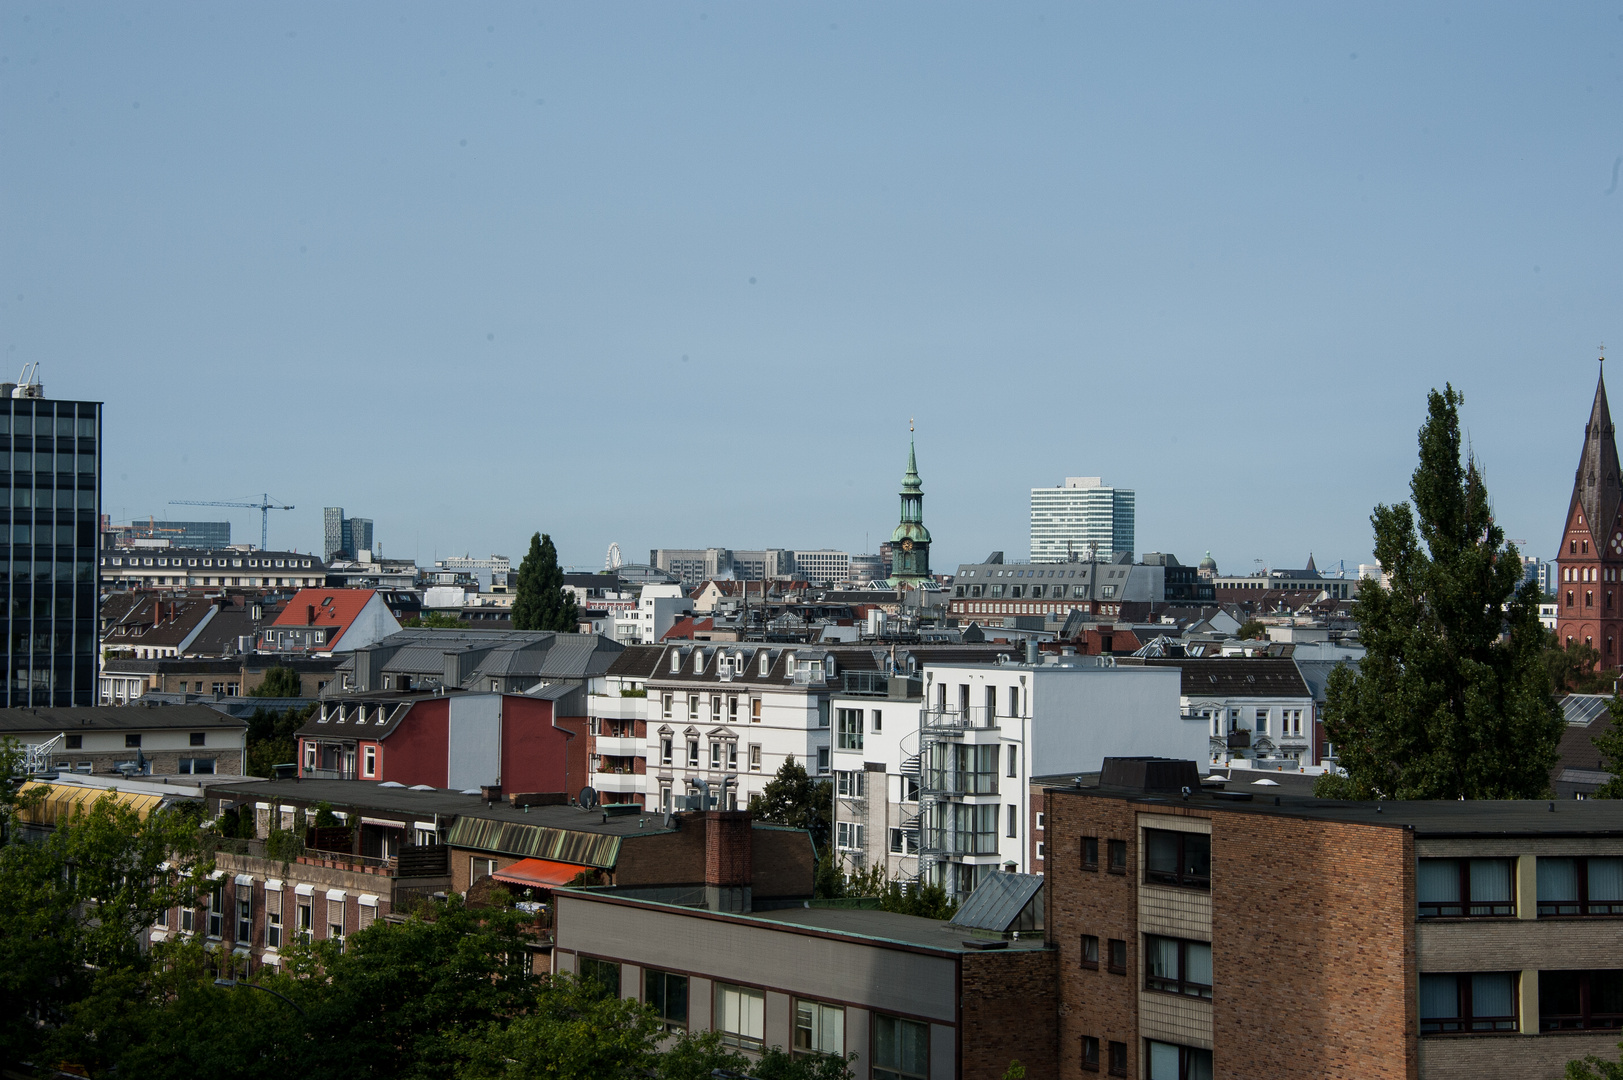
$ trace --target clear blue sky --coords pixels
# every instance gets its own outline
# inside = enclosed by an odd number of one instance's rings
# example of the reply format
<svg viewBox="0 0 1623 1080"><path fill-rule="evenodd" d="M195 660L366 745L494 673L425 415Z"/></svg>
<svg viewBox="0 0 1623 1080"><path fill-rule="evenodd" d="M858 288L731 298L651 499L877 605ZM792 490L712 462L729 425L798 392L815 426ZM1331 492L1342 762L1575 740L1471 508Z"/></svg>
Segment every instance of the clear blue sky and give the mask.
<svg viewBox="0 0 1623 1080"><path fill-rule="evenodd" d="M299 508L272 516L272 546L317 547L323 504L374 518L386 555L521 552L531 530L550 531L567 563L598 566L611 539L637 560L652 546L874 546L892 529L912 416L937 566L1026 547L1028 488L1083 474L1138 489L1138 546L1194 560L1209 548L1225 570L1368 558L1370 506L1405 497L1427 388L1452 380L1507 533L1553 555L1594 383L1596 344L1622 345L1623 5L1216 5L764 4L11 4L0 7L0 348L12 371L38 360L50 395L106 400L106 512L189 516L166 500L271 495ZM258 540L257 512L231 512L237 538Z"/></svg>

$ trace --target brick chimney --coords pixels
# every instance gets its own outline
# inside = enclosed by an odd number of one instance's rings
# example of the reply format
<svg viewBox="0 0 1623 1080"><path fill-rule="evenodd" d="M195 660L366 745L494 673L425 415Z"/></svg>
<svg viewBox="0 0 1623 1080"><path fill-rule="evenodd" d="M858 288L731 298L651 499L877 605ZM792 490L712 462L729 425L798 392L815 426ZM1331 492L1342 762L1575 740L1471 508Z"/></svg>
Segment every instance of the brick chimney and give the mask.
<svg viewBox="0 0 1623 1080"><path fill-rule="evenodd" d="M705 832L705 853L704 882L706 907L711 910L748 914L752 909L752 884L753 872L751 815L746 811L704 811L702 815Z"/></svg>
<svg viewBox="0 0 1623 1080"><path fill-rule="evenodd" d="M307 626L314 626L316 619L316 610L314 605L312 604L307 605Z"/></svg>

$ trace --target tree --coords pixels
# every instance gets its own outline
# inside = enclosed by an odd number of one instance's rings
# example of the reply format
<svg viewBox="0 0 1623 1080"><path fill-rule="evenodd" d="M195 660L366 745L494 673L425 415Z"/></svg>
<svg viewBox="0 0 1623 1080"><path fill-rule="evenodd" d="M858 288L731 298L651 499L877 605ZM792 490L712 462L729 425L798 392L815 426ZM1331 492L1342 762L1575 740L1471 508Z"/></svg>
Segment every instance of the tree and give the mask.
<svg viewBox="0 0 1623 1080"><path fill-rule="evenodd" d="M750 798L750 811L759 820L808 830L818 851L826 850L832 830L832 786L828 781L818 782L813 780L791 754L785 760L772 781L768 782L760 793Z"/></svg>
<svg viewBox="0 0 1623 1080"><path fill-rule="evenodd" d="M1606 1060L1594 1055L1588 1055L1582 1060L1568 1060L1564 1074L1564 1080L1623 1080L1623 1060L1615 1062ZM1623 1048L1623 1043L1619 1043L1620 1048Z"/></svg>
<svg viewBox="0 0 1623 1080"><path fill-rule="evenodd" d="M1485 483L1473 457L1462 459L1458 409L1463 399L1451 386L1429 393L1427 419L1419 432L1419 462L1411 481L1413 504L1377 505L1372 515L1376 557L1390 576L1390 588L1366 579L1361 585L1356 616L1366 654L1358 666L1337 667L1328 682L1325 727L1347 775L1337 794L1364 799L1531 798L1546 795L1563 725L1542 656L1546 634L1538 619L1539 588L1523 579L1521 557L1493 519Z"/></svg>
<svg viewBox="0 0 1623 1080"><path fill-rule="evenodd" d="M1592 646L1573 639L1563 647L1554 633L1550 632L1547 636L1543 656L1555 693L1559 696L1569 693L1594 693L1610 691L1613 678L1599 671L1600 652Z"/></svg>
<svg viewBox="0 0 1623 1080"><path fill-rule="evenodd" d="M537 533L532 536L529 549L519 568L512 611L514 629L574 632L578 631L579 611L573 595L563 590L563 576L558 566L556 549L549 535Z"/></svg>
<svg viewBox="0 0 1623 1080"><path fill-rule="evenodd" d="M1601 765L1604 770L1613 774L1613 778L1597 788L1589 797L1604 799L1623 799L1623 703L1615 696L1607 704L1610 720L1610 726L1592 737L1592 743L1601 756Z"/></svg>
<svg viewBox="0 0 1623 1080"><path fill-rule="evenodd" d="M471 623L444 612L432 611L420 616L415 616L406 620L401 624L405 628L457 629L470 627Z"/></svg>
<svg viewBox="0 0 1623 1080"><path fill-rule="evenodd" d="M249 718L247 737L247 774L251 776L273 777L275 766L295 762L297 751L295 733L314 712L317 707L315 702L302 708L291 707L284 711L256 708Z"/></svg>
<svg viewBox="0 0 1623 1080"><path fill-rule="evenodd" d="M1267 630L1264 624L1253 618L1242 624L1236 632L1236 638L1240 640L1256 639L1267 638Z"/></svg>
<svg viewBox="0 0 1623 1080"><path fill-rule="evenodd" d="M261 683L248 691L248 696L255 697L286 698L303 697L300 675L294 669L278 664L268 669Z"/></svg>

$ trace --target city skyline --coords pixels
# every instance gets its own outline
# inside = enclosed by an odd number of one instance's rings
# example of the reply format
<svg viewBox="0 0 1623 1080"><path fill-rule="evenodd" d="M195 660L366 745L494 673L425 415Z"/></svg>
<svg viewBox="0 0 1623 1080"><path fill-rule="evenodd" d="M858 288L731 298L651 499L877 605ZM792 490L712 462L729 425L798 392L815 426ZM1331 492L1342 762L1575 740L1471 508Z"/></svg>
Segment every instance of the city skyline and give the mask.
<svg viewBox="0 0 1623 1080"><path fill-rule="evenodd" d="M0 358L41 364L48 395L108 402L105 512L124 520L162 513L170 499L280 498L270 546L316 549L322 505L364 506L388 557L518 550L533 530L552 533L569 565L600 566L604 548L713 544L874 549L893 523L893 474L908 416L915 416L939 566L1024 546L1027 491L1063 474L1106 475L1140 493L1136 547L1236 567L1369 560L1371 508L1405 498L1427 389L1452 382L1505 529L1547 559L1572 463L1565 438L1581 428L1598 343L1616 338L1618 188L1621 21L1605 11L1387 8L1280 15L1277 9L945 9L629 7L611 10L284 5L274 10L62 9L24 2L1 11L0 123L13 149L0 167ZM551 408L582 423L627 425L628 438L579 438L546 422ZM693 497L722 447L721 498ZM705 446L695 428L725 416L726 442ZM241 429L262 436L253 455L225 452ZM238 536L255 535L251 514L231 515ZM834 390L840 407L804 408Z"/></svg>

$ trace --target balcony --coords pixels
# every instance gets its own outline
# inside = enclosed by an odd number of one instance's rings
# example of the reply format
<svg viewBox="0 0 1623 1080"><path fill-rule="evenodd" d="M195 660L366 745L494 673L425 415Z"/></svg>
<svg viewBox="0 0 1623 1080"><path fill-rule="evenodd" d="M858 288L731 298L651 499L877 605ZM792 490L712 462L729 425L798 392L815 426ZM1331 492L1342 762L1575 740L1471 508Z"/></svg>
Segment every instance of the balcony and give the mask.
<svg viewBox="0 0 1623 1080"><path fill-rule="evenodd" d="M648 751L645 739L633 737L618 737L601 735L596 737L595 743L596 751L599 755L607 757L644 757Z"/></svg>
<svg viewBox="0 0 1623 1080"><path fill-rule="evenodd" d="M999 718L993 709L985 706L971 706L966 709L931 707L924 710L923 717L925 726L933 728L951 730L998 730Z"/></svg>
<svg viewBox="0 0 1623 1080"><path fill-rule="evenodd" d="M998 793L998 775L995 770L990 772L927 769L924 774L923 784L926 791L938 795L956 797L986 795L995 797Z"/></svg>
<svg viewBox="0 0 1623 1080"><path fill-rule="evenodd" d="M643 793L646 774L626 772L600 772L591 774L592 785L600 792L623 794Z"/></svg>
<svg viewBox="0 0 1623 1080"><path fill-rule="evenodd" d="M627 697L603 695L593 695L588 698L587 708L590 716L607 720L640 720L647 718L650 699L646 697ZM657 700L652 703L657 706Z"/></svg>
<svg viewBox="0 0 1623 1080"><path fill-rule="evenodd" d="M357 772L354 768L344 769L318 769L304 768L299 775L303 778L309 779L353 780L358 778Z"/></svg>
<svg viewBox="0 0 1623 1080"><path fill-rule="evenodd" d="M1248 749L1251 745L1251 732L1247 730L1238 730L1228 733L1226 740L1227 748L1231 750L1240 749Z"/></svg>

